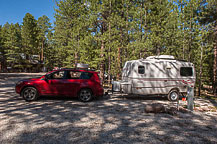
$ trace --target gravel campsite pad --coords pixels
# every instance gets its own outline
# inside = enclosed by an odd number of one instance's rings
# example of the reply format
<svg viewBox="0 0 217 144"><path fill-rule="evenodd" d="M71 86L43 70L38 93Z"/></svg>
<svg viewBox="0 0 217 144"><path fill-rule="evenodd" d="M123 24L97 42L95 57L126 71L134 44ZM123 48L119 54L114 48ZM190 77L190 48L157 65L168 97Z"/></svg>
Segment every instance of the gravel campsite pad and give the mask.
<svg viewBox="0 0 217 144"><path fill-rule="evenodd" d="M145 105L156 103L160 103L168 107L176 106L176 103L168 102L166 98L148 97L149 98L130 96L122 96L119 94L112 94L88 103L83 103L75 98L52 98L42 97L37 101L29 103L24 101L19 95L14 92L15 81L16 82L20 79L39 76L43 74L0 74L0 143L4 144L21 143L47 143L51 144L60 143L130 143L217 143L217 114L216 110L217 104L216 100L204 99L195 99L195 112L179 112L175 115L164 113L146 113L144 110ZM181 102L180 106L186 105L186 102Z"/></svg>

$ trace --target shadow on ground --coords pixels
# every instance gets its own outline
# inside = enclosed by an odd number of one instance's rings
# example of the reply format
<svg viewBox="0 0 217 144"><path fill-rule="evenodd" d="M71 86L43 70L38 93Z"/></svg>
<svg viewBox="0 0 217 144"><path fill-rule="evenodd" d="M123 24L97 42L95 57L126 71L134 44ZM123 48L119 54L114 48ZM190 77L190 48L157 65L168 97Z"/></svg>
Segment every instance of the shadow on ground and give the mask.
<svg viewBox="0 0 217 144"><path fill-rule="evenodd" d="M144 105L157 102L163 103L167 101L165 98L150 97L148 98L136 98L131 96L123 97L119 95L112 95L87 103L83 103L74 98L60 98L42 97L37 101L28 103L12 91L12 85L3 87L8 87L8 91L3 91L0 87L0 143L119 143L199 143L217 143L217 128L216 124L217 120L217 115L209 115L202 113L180 113L176 116L172 116L167 114L161 114L144 113Z"/></svg>

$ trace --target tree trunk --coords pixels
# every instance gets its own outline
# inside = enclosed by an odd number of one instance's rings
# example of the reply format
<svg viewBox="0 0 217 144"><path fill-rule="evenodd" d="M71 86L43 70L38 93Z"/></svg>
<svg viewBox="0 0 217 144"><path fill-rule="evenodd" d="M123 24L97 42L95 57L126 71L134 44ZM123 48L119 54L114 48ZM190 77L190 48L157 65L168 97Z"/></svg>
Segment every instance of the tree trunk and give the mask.
<svg viewBox="0 0 217 144"><path fill-rule="evenodd" d="M214 46L214 58L213 73L213 92L216 97L217 95L217 39Z"/></svg>
<svg viewBox="0 0 217 144"><path fill-rule="evenodd" d="M44 51L44 40L42 40L42 44L41 57L41 62L45 61L44 60L44 53L43 55Z"/></svg>
<svg viewBox="0 0 217 144"><path fill-rule="evenodd" d="M182 47L182 52L183 56L182 54L183 58L184 61L185 57L185 15L183 13L184 13L183 10L183 6L181 6L181 11L183 15L184 15L184 19L183 17L184 21L184 23L182 20L183 25L182 23L183 29L182 27L183 32L183 36Z"/></svg>
<svg viewBox="0 0 217 144"><path fill-rule="evenodd" d="M192 38L192 25L193 11L193 7L191 12L190 19L190 39L188 45L189 43L188 48L188 60L190 63L191 59L191 52Z"/></svg>
<svg viewBox="0 0 217 144"><path fill-rule="evenodd" d="M39 58L40 62L43 62L43 58L44 60L43 55L44 44L44 40L42 38L41 51L39 55L41 57Z"/></svg>
<svg viewBox="0 0 217 144"><path fill-rule="evenodd" d="M145 6L145 34L147 30L147 15L146 4ZM144 53L143 58L145 59L147 56L146 51L146 47L144 47ZM147 40L147 34L145 37L145 40Z"/></svg>
<svg viewBox="0 0 217 144"><path fill-rule="evenodd" d="M201 94L201 83L203 82L201 82L203 67L203 63L202 65L203 61L203 46L201 46L201 51L200 64L200 69L199 76L199 80L198 84L199 82L198 91L198 96L202 95Z"/></svg>
<svg viewBox="0 0 217 144"><path fill-rule="evenodd" d="M214 52L213 50L214 54L213 52L214 56L213 69L213 92L214 96L217 96L217 39L216 41L217 33L217 22L216 25L214 29L214 38L215 36L214 43Z"/></svg>
<svg viewBox="0 0 217 144"><path fill-rule="evenodd" d="M120 38L121 42L119 47L118 48L118 67L117 80L120 80L121 76L122 62L123 58L122 60L121 54L122 56L123 44L123 40L124 42L123 37L123 28L124 27L120 26ZM121 17L124 18L124 11L122 6ZM122 5L124 3L123 0L122 1Z"/></svg>
<svg viewBox="0 0 217 144"><path fill-rule="evenodd" d="M140 14L140 43L142 43L143 37L143 28L142 30L143 23L143 19L142 21L143 15L141 11ZM140 49L140 53L139 56L141 60L142 57L143 50L141 47ZM143 11L143 0L141 2L141 8Z"/></svg>
<svg viewBox="0 0 217 144"><path fill-rule="evenodd" d="M117 80L121 79L120 78L120 74L121 70L120 71L121 67L121 49L122 48L118 47L118 68L117 72L118 70L117 76Z"/></svg>
<svg viewBox="0 0 217 144"><path fill-rule="evenodd" d="M128 48L129 44L129 35L127 34L126 38L127 36L127 40L125 41L127 41L127 45L125 50L124 53L125 51L124 58L125 58L124 61L128 61L129 57L128 59L129 55L128 53L129 49L128 51L129 47ZM128 32L129 31L128 28L129 30L128 25L129 27L128 20L129 14L128 9L129 7L127 2L126 6L127 4L126 17L126 31Z"/></svg>
<svg viewBox="0 0 217 144"><path fill-rule="evenodd" d="M76 50L75 55L75 61L74 59L75 67L78 62L78 54Z"/></svg>
<svg viewBox="0 0 217 144"><path fill-rule="evenodd" d="M111 81L111 48L110 44L109 45L108 56L108 82L110 85ZM111 34L110 36L111 29L111 25L109 21L109 44L110 43L112 42L110 42L111 38Z"/></svg>
<svg viewBox="0 0 217 144"><path fill-rule="evenodd" d="M78 52L80 48L80 43L79 42L80 38L79 40L80 34L79 30L78 32L77 39L77 48L75 50L75 60L74 58L75 67L77 65L79 58L79 52Z"/></svg>
<svg viewBox="0 0 217 144"><path fill-rule="evenodd" d="M101 43L101 52L100 57L102 58L100 66L100 77L103 83L104 81L104 57L103 59L104 55L104 40L102 40Z"/></svg>
<svg viewBox="0 0 217 144"><path fill-rule="evenodd" d="M6 63L7 59L5 55L7 55L3 52L2 56L3 55L2 65L1 63L2 71L5 72L7 71L7 61Z"/></svg>
<svg viewBox="0 0 217 144"><path fill-rule="evenodd" d="M111 81L111 45L110 47L111 41L111 22L109 22L109 44L108 57L108 82L110 85ZM109 6L110 4L109 8L110 6L110 11L109 12L111 16L111 0L110 1L110 2Z"/></svg>
<svg viewBox="0 0 217 144"><path fill-rule="evenodd" d="M154 45L156 46L156 55L159 56L161 51L160 52L160 48L158 44Z"/></svg>

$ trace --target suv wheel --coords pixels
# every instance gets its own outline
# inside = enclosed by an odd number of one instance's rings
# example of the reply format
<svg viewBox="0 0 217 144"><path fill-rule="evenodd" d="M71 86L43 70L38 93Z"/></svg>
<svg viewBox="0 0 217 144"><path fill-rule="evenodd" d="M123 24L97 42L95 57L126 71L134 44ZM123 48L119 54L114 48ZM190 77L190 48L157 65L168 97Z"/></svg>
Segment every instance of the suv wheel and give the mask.
<svg viewBox="0 0 217 144"><path fill-rule="evenodd" d="M28 102L36 100L38 97L38 93L36 89L37 88L31 87L28 87L24 88L21 94L21 96L22 96L24 100L28 101Z"/></svg>
<svg viewBox="0 0 217 144"><path fill-rule="evenodd" d="M92 100L93 96L92 91L89 89L81 89L79 93L79 96L78 96L81 101L84 102L88 102Z"/></svg>

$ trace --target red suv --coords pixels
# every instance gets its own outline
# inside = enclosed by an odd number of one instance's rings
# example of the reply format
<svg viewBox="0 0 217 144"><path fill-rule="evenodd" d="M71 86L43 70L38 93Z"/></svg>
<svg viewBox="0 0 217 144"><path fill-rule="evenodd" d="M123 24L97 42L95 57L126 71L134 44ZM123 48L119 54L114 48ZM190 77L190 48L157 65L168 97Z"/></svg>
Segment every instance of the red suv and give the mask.
<svg viewBox="0 0 217 144"><path fill-rule="evenodd" d="M36 78L24 80L17 82L15 89L17 93L21 95L26 101L34 101L40 96L44 95L49 96L53 95L58 96L65 96L78 97L81 101L86 102L92 100L94 96L95 97L102 96L104 92L98 76L98 73L93 71L88 70L68 69L62 69L58 70L54 70L39 78Z"/></svg>

